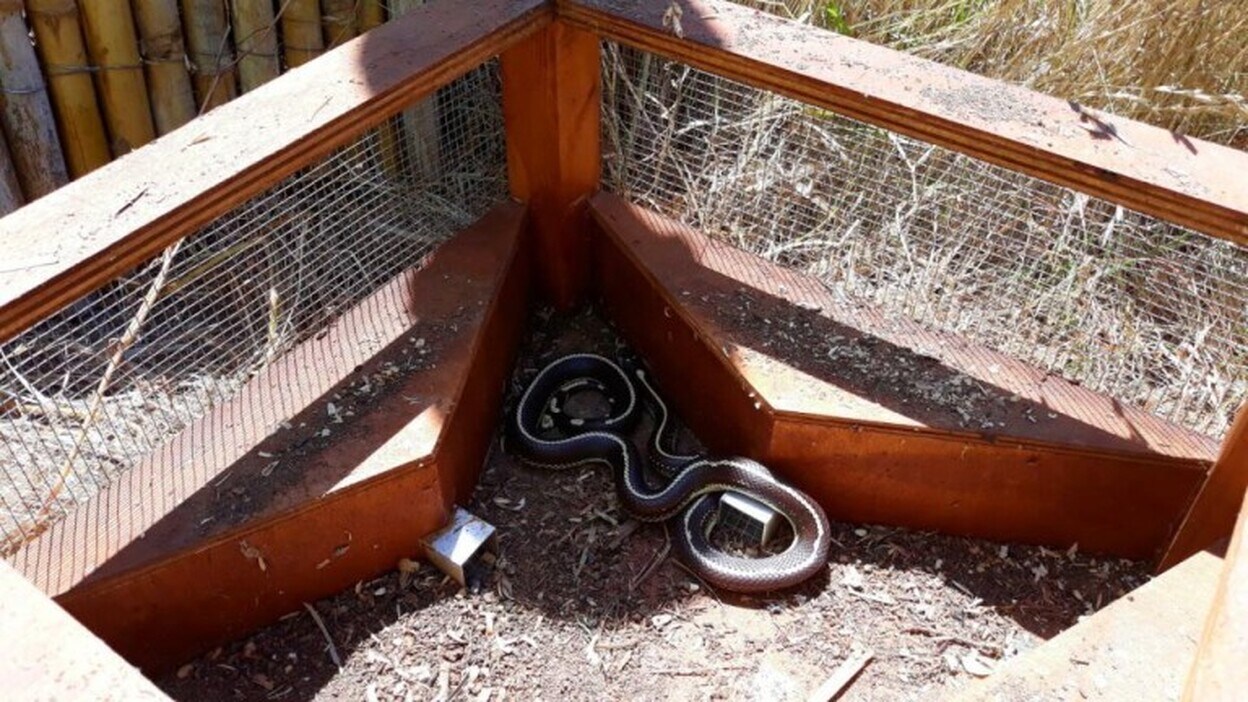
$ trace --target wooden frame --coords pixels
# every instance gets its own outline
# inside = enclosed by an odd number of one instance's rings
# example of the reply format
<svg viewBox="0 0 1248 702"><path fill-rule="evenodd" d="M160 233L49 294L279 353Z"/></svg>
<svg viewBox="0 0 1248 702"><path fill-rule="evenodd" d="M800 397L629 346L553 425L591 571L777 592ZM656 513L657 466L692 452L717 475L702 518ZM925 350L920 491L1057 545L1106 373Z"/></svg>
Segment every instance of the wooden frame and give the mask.
<svg viewBox="0 0 1248 702"><path fill-rule="evenodd" d="M1150 559L1158 559L1201 485L1216 450L1215 442L984 348L892 319L864 307L846 311L817 281L709 239L686 227L605 193L591 199L590 211L602 231L594 246L595 276L603 307L638 352L650 362L657 379L684 419L718 452L751 455L817 499L835 520L896 525L1008 541L1021 541ZM972 383L986 399L970 412L994 412L991 431L962 421L960 416L922 394L880 387L878 368L907 368L907 381L945 389L957 399L956 389ZM811 358L831 336L845 339L837 349L866 349L881 361L858 373L846 362L823 364ZM788 347L773 330L805 329Z"/></svg>
<svg viewBox="0 0 1248 702"><path fill-rule="evenodd" d="M850 423L785 394L775 375L758 371L748 353L724 354L720 338L732 333L679 297L652 269L664 264L619 235L623 204L602 196L585 205L597 186L598 38L614 40L1130 207L1241 245L1248 245L1248 155L782 20L720 0L677 0L680 20L663 22L673 0L486 0L428 5L339 48L0 221L8 252L0 284L0 342L145 261L174 242L495 55L502 54L512 193L527 202L538 248L538 286L560 305L571 304L588 289L587 210L607 233L592 245L602 278L598 290L640 347L648 351L682 411L694 421L739 429L720 449L771 457L798 482L854 519L895 520L962 533L1081 545L1140 557L1166 551L1165 566L1225 535L1244 487L1244 417L1214 462L1212 447L1184 434L1175 446L1124 444L1107 423L1074 442L1039 436L988 436L947 427L897 424L868 417ZM459 400L446 441L422 438L404 446L389 479L370 473L358 455L343 459L364 472L311 501L295 496L256 522L230 526L202 541L187 540L178 519L153 525L151 544L135 545L125 531L107 548L42 585L133 659L155 667L289 610L295 602L387 566L469 489L516 335L529 285L519 208L504 209L468 239L474 252L494 251L490 283L469 292L492 299L460 349L465 364L449 368L440 383ZM384 546L309 589L308 565L280 547L334 551L329 529L357 519L367 537ZM947 481L897 493L902 482L919 480L897 456L953 456L970 459ZM1235 650L1220 633L1246 622L1229 586L1219 599L1205 644L1212 661ZM365 518L360 505L392 506L422 494L427 508L387 533ZM856 443L856 466L841 474L814 474L803 466L830 446ZM194 618L206 592L256 595L214 626ZM206 564L225 565L204 591L160 602L201 576ZM166 649L153 650L149 627L187 617ZM1231 674L1215 666L1196 669L1192 689L1206 690ZM177 181L156 178L171 162L190 159L198 164ZM1241 576L1243 536L1233 546L1227 582ZM474 266L474 256L451 246L440 255L460 266ZM1076 519L1058 524L1062 502L1073 498ZM707 389L700 398L674 384L677 376ZM1112 503L1126 486L1134 514ZM884 487L898 494L892 505L871 498ZM66 548L76 545L72 520L62 531ZM181 496L161 508L186 511ZM58 559L66 552L31 553L33 558ZM1018 470L993 472L997 460ZM457 386L453 372L475 379Z"/></svg>
<svg viewBox="0 0 1248 702"><path fill-rule="evenodd" d="M554 15L542 0L481 0L467 12L453 3L429 4L313 61L310 68L298 70L234 101L5 218L0 219L0 240L7 242L6 261L0 283L0 341L5 341L50 313L158 254L161 250L299 169L322 157L548 24ZM185 169L175 178L157 178L174 163L190 159L203 166ZM419 32L427 26L439 26L439 32Z"/></svg>
<svg viewBox="0 0 1248 702"><path fill-rule="evenodd" d="M680 32L663 19L671 3L664 0L641 0L623 5L612 0L560 0L560 20L598 33L605 38L685 62L698 68L957 151L1139 210L1244 245L1248 244L1248 190L1242 177L1245 157L1242 152L1133 121L1093 112L1081 106L805 25L794 23L722 0L680 0Z"/></svg>

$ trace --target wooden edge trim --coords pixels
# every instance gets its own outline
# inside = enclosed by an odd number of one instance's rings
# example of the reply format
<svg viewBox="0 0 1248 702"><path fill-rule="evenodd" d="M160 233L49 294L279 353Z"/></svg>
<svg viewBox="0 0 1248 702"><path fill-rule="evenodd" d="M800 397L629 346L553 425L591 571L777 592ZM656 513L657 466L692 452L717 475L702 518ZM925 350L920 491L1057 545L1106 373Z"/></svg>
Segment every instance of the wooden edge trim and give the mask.
<svg viewBox="0 0 1248 702"><path fill-rule="evenodd" d="M876 425L847 416L794 414L777 408L732 353L733 339L721 335L714 321L702 318L690 302L701 290L694 276L719 274L682 269L680 280L660 280L640 253L639 242L657 234L619 214L622 200L602 192L590 199L590 211L600 229L594 244L595 279L604 308L636 349L648 359L655 376L681 417L717 453L743 453L763 461L821 502L834 518L881 523L983 537L1067 547L1076 541L1084 550L1153 559L1190 503L1207 466L1204 461L1131 451L1062 444L1057 436L1050 443L1003 437L973 437L932 428Z"/></svg>
<svg viewBox="0 0 1248 702"><path fill-rule="evenodd" d="M1158 572L1171 568L1194 554L1231 535L1240 516L1243 494L1248 488L1248 404L1244 404L1240 409L1231 429L1224 438L1219 456L1211 469L1198 494L1168 546L1157 568Z"/></svg>
<svg viewBox="0 0 1248 702"><path fill-rule="evenodd" d="M164 694L91 632L76 621L36 587L25 580L5 562L0 561L0 636L6 643L6 653L0 660L0 679L10 694L24 699L137 700L169 700Z"/></svg>
<svg viewBox="0 0 1248 702"><path fill-rule="evenodd" d="M1243 699L1244 692L1248 687L1248 662L1248 491L1241 495L1243 505L1227 553L1217 591L1203 631L1196 657L1188 677L1183 698L1184 702L1228 702Z"/></svg>
<svg viewBox="0 0 1248 702"><path fill-rule="evenodd" d="M554 13L544 0L483 0L475 3L431 3L350 42L61 189L0 220L0 239L7 251L0 281L0 343L8 340L43 317L158 254L164 248L303 167L327 155L385 119L481 64L550 22Z"/></svg>
<svg viewBox="0 0 1248 702"><path fill-rule="evenodd" d="M627 4L606 0L558 0L559 20L590 29L607 38L767 90L1126 206L1243 245L1248 245L1248 189L1241 174L1248 170L1248 153L1091 110L1073 103L719 0L680 0L680 32L670 26L669 0L638 0Z"/></svg>
<svg viewBox="0 0 1248 702"><path fill-rule="evenodd" d="M239 636L300 607L395 566L400 557L418 558L418 539L442 526L456 501L466 499L482 465L500 410L504 381L518 347L528 301L530 274L519 207L508 205L519 214L508 257L490 284L489 298L458 371L454 396L438 398L438 405L446 407L432 453L323 495L308 495L291 508L250 521L111 577L90 580L56 598L57 602L127 659L150 674L167 670L200 651ZM384 415L406 401L401 393L377 406L369 416ZM393 437L387 430L356 441L380 446ZM432 373L445 372L441 363Z"/></svg>

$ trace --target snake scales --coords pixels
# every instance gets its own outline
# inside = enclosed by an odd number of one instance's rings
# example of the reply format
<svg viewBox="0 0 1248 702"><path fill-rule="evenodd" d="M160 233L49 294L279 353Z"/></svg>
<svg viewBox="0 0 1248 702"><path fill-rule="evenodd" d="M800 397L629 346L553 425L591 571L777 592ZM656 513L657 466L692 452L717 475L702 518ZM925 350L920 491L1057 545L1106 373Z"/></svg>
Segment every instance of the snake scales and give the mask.
<svg viewBox="0 0 1248 702"><path fill-rule="evenodd" d="M663 447L668 424L668 408L640 366L628 363L629 371L601 355L575 354L561 357L541 370L524 392L509 427L510 442L524 461L552 470L604 463L613 470L618 496L625 509L640 520L661 521L679 516L672 543L677 554L694 573L720 589L741 592L761 592L789 587L807 579L825 567L829 545L829 523L822 509L811 498L774 478L763 465L744 457L718 458L672 454ZM780 553L754 558L732 555L716 548L708 537L716 522L718 494L728 490L742 493L772 508L790 522L794 536L790 545ZM669 480L662 488L650 489L645 480L645 469L638 450L627 435L635 426L644 405L655 414L655 429L650 435L648 455L651 467ZM606 417L576 418L562 410L568 398L589 388L607 397L612 409ZM640 383L646 397L641 399L634 378Z"/></svg>

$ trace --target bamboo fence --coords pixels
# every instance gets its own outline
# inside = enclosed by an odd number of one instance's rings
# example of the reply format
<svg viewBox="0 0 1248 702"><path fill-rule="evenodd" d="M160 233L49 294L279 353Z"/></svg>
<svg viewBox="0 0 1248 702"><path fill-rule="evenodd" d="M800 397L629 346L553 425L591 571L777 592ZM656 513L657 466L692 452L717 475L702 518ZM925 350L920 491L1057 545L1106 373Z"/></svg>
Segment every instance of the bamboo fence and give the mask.
<svg viewBox="0 0 1248 702"><path fill-rule="evenodd" d="M112 158L104 125L91 76L91 69L83 36L78 8L75 0L26 0L27 17L33 28L36 49L47 79L56 115L62 150L71 176L77 178L105 164Z"/></svg>
<svg viewBox="0 0 1248 702"><path fill-rule="evenodd" d="M81 4L81 9L87 47L99 96L101 100L112 152L115 157L123 155L145 144L155 138L155 130L137 38L128 0L91 0Z"/></svg>
<svg viewBox="0 0 1248 702"><path fill-rule="evenodd" d="M140 40L140 50L146 73L156 131L163 135L185 124L196 116L197 110L189 72L177 0L138 0L134 6Z"/></svg>
<svg viewBox="0 0 1248 702"><path fill-rule="evenodd" d="M337 46L421 4L424 0L0 0L0 216L160 136L183 126L194 117L255 88ZM380 129L379 136L387 162L410 157L421 175L434 177L439 169L437 100L432 98L406 111L401 119Z"/></svg>
<svg viewBox="0 0 1248 702"><path fill-rule="evenodd" d="M36 199L68 182L68 175L46 85L23 15L22 0L0 0L0 89L4 92L0 104L0 122L9 145L13 169L26 200Z"/></svg>
<svg viewBox="0 0 1248 702"><path fill-rule="evenodd" d="M11 159L9 149L2 131L0 131L0 216L7 214L21 206L24 202L13 163Z"/></svg>

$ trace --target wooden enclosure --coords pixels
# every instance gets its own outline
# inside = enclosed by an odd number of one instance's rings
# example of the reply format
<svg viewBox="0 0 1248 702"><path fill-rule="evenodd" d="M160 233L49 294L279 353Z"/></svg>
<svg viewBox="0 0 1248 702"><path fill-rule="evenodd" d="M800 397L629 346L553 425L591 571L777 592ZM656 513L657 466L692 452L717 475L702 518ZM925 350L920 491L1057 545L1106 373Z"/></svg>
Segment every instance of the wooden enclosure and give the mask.
<svg viewBox="0 0 1248 702"><path fill-rule="evenodd" d="M664 20L668 0L486 0L430 3L348 41L359 26L337 15L322 18L327 53L276 79L270 66L247 64L246 94L144 146L141 119L126 157L105 166L88 133L62 143L78 180L0 220L8 252L0 283L0 342L153 258L192 232L419 102L491 57L500 57L510 191L513 198L442 246L426 265L398 277L249 381L235 401L221 405L12 559L16 568L131 662L156 671L391 566L470 492L500 411L503 390L532 292L564 307L595 300L649 362L676 408L715 450L753 455L817 498L833 517L1151 559L1161 570L1202 558L1183 572L1224 573L1188 687L1191 700L1233 694L1245 634L1243 497L1248 486L1248 412L1220 447L1211 440L972 344L952 343L931 372L972 379L1023 403L994 431L970 429L762 343L756 330L717 301L743 295L761 314L795 320L821 334L853 334L890 358L913 359L918 326L886 325L874 312L845 310L802 275L762 262L600 189L600 40L616 41L1096 196L1241 245L1248 245L1248 155L761 14L721 0L683 0L679 32ZM362 430L318 456L296 486L241 521L200 529L211 510L208 487L217 476L259 471L273 420L302 413L364 367L383 362L422 322L447 318L469 308L433 370L404 380L426 403L388 402L361 419ZM321 50L311 35L299 46L288 39L311 21L293 1L283 22L285 60L292 65ZM150 479L177 462L196 467L174 492L149 496ZM224 102L233 82L198 80L194 90L200 106ZM1223 567L1198 554L1230 536L1238 515L1241 523ZM1021 420L1024 407L1043 407L1054 419L1038 426ZM76 105L68 80L50 89L58 106ZM269 417L248 414L271 396L282 400ZM187 164L176 179L155 177L172 163ZM382 338L383 351L361 351L364 336ZM1138 608L1165 608L1165 598L1141 598ZM200 447L216 443L232 450L202 457ZM995 95L989 102L962 100L969 91ZM156 127L180 120L172 110Z"/></svg>

